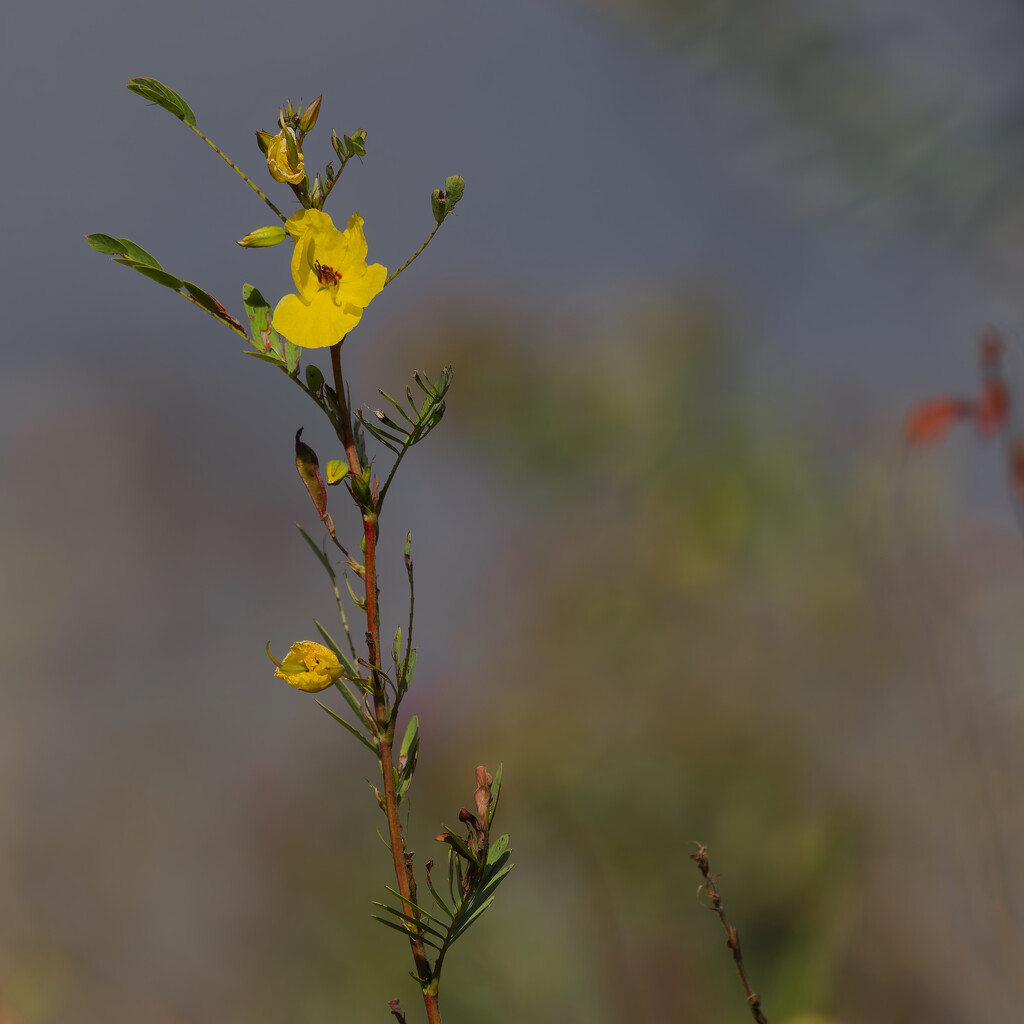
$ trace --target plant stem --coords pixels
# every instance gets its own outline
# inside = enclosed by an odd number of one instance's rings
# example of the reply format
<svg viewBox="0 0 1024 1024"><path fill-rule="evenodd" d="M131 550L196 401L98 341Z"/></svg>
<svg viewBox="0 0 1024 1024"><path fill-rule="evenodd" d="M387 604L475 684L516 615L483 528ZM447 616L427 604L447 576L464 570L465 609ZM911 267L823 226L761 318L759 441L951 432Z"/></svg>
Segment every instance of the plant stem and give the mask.
<svg viewBox="0 0 1024 1024"><path fill-rule="evenodd" d="M396 714L389 710L379 664L380 628L376 564L377 516L375 511L363 510L365 551L364 558L365 601L367 625L366 640L372 675L372 689L374 713L379 741L385 815L387 819L389 842L398 888L403 900L403 912L418 919L411 870L406 858L405 844L398 812L393 755ZM429 1024L441 1024L436 981L422 941L414 932L409 932L409 942L415 966L415 976L420 983ZM346 402L340 357L341 341L331 347L331 359L343 441L351 472L361 472L351 424L351 415Z"/></svg>
<svg viewBox="0 0 1024 1024"><path fill-rule="evenodd" d="M440 226L439 222L424 242L415 253L386 279L385 286L393 280L417 258L424 250L433 238Z"/></svg>
<svg viewBox="0 0 1024 1024"><path fill-rule="evenodd" d="M195 126L184 122L195 133L215 151L250 187L282 221L288 220L281 212L246 174L211 140Z"/></svg>

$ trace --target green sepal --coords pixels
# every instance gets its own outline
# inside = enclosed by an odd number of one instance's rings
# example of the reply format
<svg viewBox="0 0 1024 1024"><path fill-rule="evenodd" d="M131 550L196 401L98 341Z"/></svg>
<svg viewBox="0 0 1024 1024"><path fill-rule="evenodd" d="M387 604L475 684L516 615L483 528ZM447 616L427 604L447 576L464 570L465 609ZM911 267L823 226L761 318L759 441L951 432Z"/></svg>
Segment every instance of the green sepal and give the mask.
<svg viewBox="0 0 1024 1024"><path fill-rule="evenodd" d="M155 79L146 77L129 79L127 89L160 106L171 113L177 118L194 127L197 123L195 115L184 99L178 94Z"/></svg>
<svg viewBox="0 0 1024 1024"><path fill-rule="evenodd" d="M326 474L326 481L328 485L336 485L342 481L349 472L349 467L347 463L341 460L330 460L327 465Z"/></svg>

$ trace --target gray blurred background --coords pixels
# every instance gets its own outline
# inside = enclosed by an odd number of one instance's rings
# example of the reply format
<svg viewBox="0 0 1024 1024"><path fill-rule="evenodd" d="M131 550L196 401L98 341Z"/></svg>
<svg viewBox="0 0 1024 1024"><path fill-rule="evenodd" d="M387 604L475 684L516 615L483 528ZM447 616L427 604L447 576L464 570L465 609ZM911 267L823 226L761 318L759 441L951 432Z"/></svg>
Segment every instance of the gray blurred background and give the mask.
<svg viewBox="0 0 1024 1024"><path fill-rule="evenodd" d="M423 747L409 831L419 864L441 854L431 838L471 798L474 765L504 763L503 828L511 831L517 866L489 915L452 954L441 995L447 1021L741 1021L747 1012L716 922L697 902L692 840L705 842L770 1021L819 1012L838 1022L1005 1022L1020 1012L1022 985L1021 629L1024 565L1000 448L964 435L904 461L899 430L905 411L926 395L974 392L977 336L991 326L1006 333L1010 384L1018 382L1024 211L1021 5L807 0L583 0L520 4L127 2L8 4L0 16L6 242L2 250L6 348L0 380L0 635L7 668L0 694L0 1023L385 1021L392 996L420 1019L406 948L367 916L389 879L367 757L307 698L273 679L264 643L280 654L332 615L331 589L293 526L318 527L292 466L295 429L326 458L337 456L308 399L190 304L86 248L85 233L127 235L239 313L244 280L275 297L291 289L285 250L241 251L233 241L269 220L260 201L185 127L124 89L130 76L156 76L190 101L202 129L289 209L290 193L267 178L252 132L273 127L279 104L325 97L307 163L327 161L330 129L368 131L367 159L350 164L330 203L337 221L362 211L372 259L396 268L430 231L429 191L455 172L467 179L465 199L422 258L374 303L344 349L355 400L375 405L375 387L400 392L413 369L456 366L445 425L413 454L381 523L386 630L405 617L400 538L414 531L420 667L409 709L420 713ZM355 522L337 500L338 531L352 538Z"/></svg>

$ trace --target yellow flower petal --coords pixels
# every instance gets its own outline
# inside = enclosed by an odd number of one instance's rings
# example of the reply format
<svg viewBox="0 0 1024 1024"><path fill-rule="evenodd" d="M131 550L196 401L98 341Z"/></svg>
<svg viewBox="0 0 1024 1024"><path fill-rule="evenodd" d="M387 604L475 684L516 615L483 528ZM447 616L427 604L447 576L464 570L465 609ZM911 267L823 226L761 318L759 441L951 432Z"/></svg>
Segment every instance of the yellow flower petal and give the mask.
<svg viewBox="0 0 1024 1024"><path fill-rule="evenodd" d="M301 183L305 176L304 167L304 155L298 150L294 132L291 128L285 128L272 139L266 152L269 173L277 182L296 184ZM288 150L288 139L286 132L290 135L293 142L296 146L297 156L297 163L292 164Z"/></svg>
<svg viewBox="0 0 1024 1024"><path fill-rule="evenodd" d="M274 312L273 327L297 346L309 348L324 347L337 343L360 321L363 309L385 287L387 269L379 264L368 265L365 260L368 250L363 228L363 220L358 213L351 215L345 231L338 231L330 217L319 210L301 210L288 219L286 227L295 244L291 262L292 275L297 289L296 294L283 296Z"/></svg>
<svg viewBox="0 0 1024 1024"><path fill-rule="evenodd" d="M315 294L311 302L307 305L300 296L292 294L284 296L277 305L273 318L274 328L295 345L305 348L327 347L341 341L347 333L357 325L362 316L362 308L354 305L339 310L325 289Z"/></svg>
<svg viewBox="0 0 1024 1024"><path fill-rule="evenodd" d="M288 654L275 671L275 676L283 679L292 687L308 692L319 692L332 685L344 673L336 655L328 648L313 641L301 641L293 644Z"/></svg>

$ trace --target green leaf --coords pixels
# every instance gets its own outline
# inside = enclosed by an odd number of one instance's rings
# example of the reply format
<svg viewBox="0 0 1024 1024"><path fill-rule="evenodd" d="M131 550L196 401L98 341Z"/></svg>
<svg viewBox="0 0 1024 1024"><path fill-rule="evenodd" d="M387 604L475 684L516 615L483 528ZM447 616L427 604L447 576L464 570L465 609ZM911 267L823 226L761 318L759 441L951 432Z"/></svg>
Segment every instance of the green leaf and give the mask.
<svg viewBox="0 0 1024 1024"><path fill-rule="evenodd" d="M161 269L157 269L149 265L138 263L137 261L125 258L115 258L114 262L130 267L152 280L173 290L180 291L185 284L182 280Z"/></svg>
<svg viewBox="0 0 1024 1024"><path fill-rule="evenodd" d="M396 629L394 636L392 648L392 655L394 663L397 665L399 662L401 654L401 644L402 630L400 624Z"/></svg>
<svg viewBox="0 0 1024 1024"><path fill-rule="evenodd" d="M123 246L116 238L102 233L92 233L85 236L88 245L100 253L111 255L123 255Z"/></svg>
<svg viewBox="0 0 1024 1024"><path fill-rule="evenodd" d="M399 677L403 690L408 690L410 684L415 672L417 660L417 649L413 648L409 653L401 667Z"/></svg>
<svg viewBox="0 0 1024 1024"><path fill-rule="evenodd" d="M262 352L273 354L281 364L286 362L283 340L272 326L272 310L258 289L249 284L243 284L243 302L251 328L251 343Z"/></svg>
<svg viewBox="0 0 1024 1024"><path fill-rule="evenodd" d="M403 934L408 939L410 935L409 930L397 923L376 915L370 915L372 919ZM442 947L428 937L424 937L423 941L439 951Z"/></svg>
<svg viewBox="0 0 1024 1024"><path fill-rule="evenodd" d="M488 830L492 822L498 805L502 776L503 764L499 763L498 767L494 773L490 787L490 804L488 818L486 825Z"/></svg>
<svg viewBox="0 0 1024 1024"><path fill-rule="evenodd" d="M217 300L202 288L185 280L183 284L185 288L199 306L211 315L228 326L246 340L250 340L244 326Z"/></svg>
<svg viewBox="0 0 1024 1024"><path fill-rule="evenodd" d="M196 118L190 107L180 95L153 78L143 77L130 79L127 85L128 89L146 99L162 107L184 122L192 126L197 124Z"/></svg>
<svg viewBox="0 0 1024 1024"><path fill-rule="evenodd" d="M273 355L257 351L246 351L244 354L269 363L283 370L284 366L283 360Z"/></svg>
<svg viewBox="0 0 1024 1024"><path fill-rule="evenodd" d="M333 567L323 551L312 539L300 524L296 524L299 531L328 573L331 579L332 583L336 581L336 573Z"/></svg>
<svg viewBox="0 0 1024 1024"><path fill-rule="evenodd" d="M352 734L357 739L370 749L376 756L380 757L380 751L376 743L368 738L361 732L344 719L342 718L316 698L314 698L315 702L336 721Z"/></svg>
<svg viewBox="0 0 1024 1024"><path fill-rule="evenodd" d="M493 860L489 853L487 861L488 866L479 884L473 891L466 904L466 916L460 919L451 934L450 943L456 941L474 921L478 919L493 901L497 888L514 866L509 863L510 853L507 849L508 835L501 838L493 845L497 855Z"/></svg>
<svg viewBox="0 0 1024 1024"><path fill-rule="evenodd" d="M442 927L446 927L443 922L439 921L433 914L415 903L411 900L402 896L401 892L388 885L383 886L387 891L405 904L407 904L411 906L428 921L433 922ZM374 901L375 905L382 907L397 916L402 916L416 924L416 919L408 916L396 909L393 909L388 905ZM442 933L434 932L440 937L444 937Z"/></svg>
<svg viewBox="0 0 1024 1024"><path fill-rule="evenodd" d="M338 658L345 669L347 674L351 676L359 675L355 668L336 642L318 621L314 620L316 626L326 644Z"/></svg>
<svg viewBox="0 0 1024 1024"><path fill-rule="evenodd" d="M455 205L462 199L464 191L465 183L464 178L457 175L446 177L444 190L447 194L446 207L446 212L450 212Z"/></svg>
<svg viewBox="0 0 1024 1024"><path fill-rule="evenodd" d="M124 238L119 238L115 240L122 246L123 255L137 263L147 265L159 270L163 269L161 264L149 253L140 246L128 239Z"/></svg>
<svg viewBox="0 0 1024 1024"><path fill-rule="evenodd" d="M442 830L450 839L444 840L448 845L453 846L468 860L472 863L480 866L481 862L479 856L472 851L463 839L448 826L442 826Z"/></svg>
<svg viewBox="0 0 1024 1024"><path fill-rule="evenodd" d="M455 913L443 899L437 891L428 876L427 881L428 888L433 898L446 915L451 919L455 919Z"/></svg>

